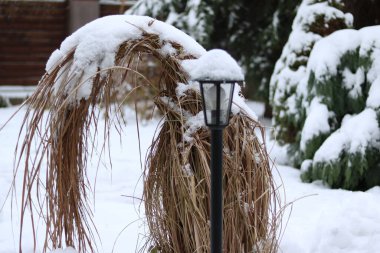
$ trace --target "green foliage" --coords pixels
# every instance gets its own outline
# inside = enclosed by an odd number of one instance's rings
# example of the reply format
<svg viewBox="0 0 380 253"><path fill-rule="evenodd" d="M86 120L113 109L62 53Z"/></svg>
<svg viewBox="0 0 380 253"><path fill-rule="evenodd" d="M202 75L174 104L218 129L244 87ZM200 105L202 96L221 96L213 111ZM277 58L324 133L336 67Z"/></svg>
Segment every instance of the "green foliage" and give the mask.
<svg viewBox="0 0 380 253"><path fill-rule="evenodd" d="M299 162L303 160L310 159L312 159L313 158L315 153L326 139L329 135L331 133L325 133L317 135L316 135L312 138L306 142L306 146L304 150L302 150L302 159L299 160Z"/></svg>
<svg viewBox="0 0 380 253"><path fill-rule="evenodd" d="M352 153L342 152L339 158L333 161L326 161L313 163L309 162L305 166L304 171L301 176L301 179L305 182L311 182L315 180L321 180L331 187L334 188L340 188L354 190L366 190L376 185L380 185L380 163L379 150L373 148L369 148L364 153L358 152Z"/></svg>
<svg viewBox="0 0 380 253"><path fill-rule="evenodd" d="M343 75L344 71L349 71L355 73L362 70L366 73L371 63L370 57L359 57L359 47L355 50L346 52L341 58L340 63L337 67L337 75L327 75L322 79L316 81L314 73L315 72L311 71L308 83L308 90L315 89L315 95L313 92L309 93L308 102L316 95L322 98L322 102L327 105L329 111L333 111L338 122L340 122L346 114L356 114L364 110L365 106L365 102L368 95L369 84L364 79L361 85L360 94L356 97L350 96L349 94L351 90L343 85L338 85L344 83L344 77ZM339 128L339 125L335 126Z"/></svg>

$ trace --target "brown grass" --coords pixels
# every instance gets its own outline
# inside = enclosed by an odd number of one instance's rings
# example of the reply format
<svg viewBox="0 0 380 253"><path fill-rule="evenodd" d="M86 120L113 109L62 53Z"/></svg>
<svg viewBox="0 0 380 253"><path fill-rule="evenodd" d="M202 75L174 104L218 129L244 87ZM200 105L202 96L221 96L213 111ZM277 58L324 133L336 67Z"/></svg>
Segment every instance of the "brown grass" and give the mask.
<svg viewBox="0 0 380 253"><path fill-rule="evenodd" d="M26 134L18 149L20 163L22 157L26 157L22 203L22 224L27 210L43 217L46 223L46 238L43 250L65 246L73 246L80 252L93 252L97 249L94 243L96 230L91 218L92 214L88 202L90 186L86 176L86 162L93 152L91 145L95 140L97 133L90 133L90 125L94 124L97 130L99 115L95 109L99 105L104 108L106 144L111 123L111 115L114 104L113 93L128 82L134 85L131 92L144 86L151 86L157 95L154 99L155 104L165 117L165 121L149 151L144 176L144 200L147 224L150 230L149 239L142 251L155 248L165 253L180 253L209 252L210 148L209 131L205 128L198 129L192 136L193 141L187 142L182 138L187 128L185 115L195 115L202 110L199 93L190 89L186 95L178 98L175 91L178 82L187 83L189 78L180 65L180 60L195 58L191 55L184 54L181 45L168 41L160 40L159 35L144 33L141 39L127 41L121 44L116 56L114 68L100 71L93 79L93 87L89 98L72 103L72 98L82 83L78 81L72 91L66 92L64 84L73 78L68 70L72 63L75 48L51 71L43 77L36 91L27 101L28 107L23 126L26 130ZM255 133L257 128L264 138L264 130L258 123L243 113L231 117L230 125L224 131L224 252L276 252L278 245L276 238L276 231L278 227L278 201L272 177L265 144L260 142ZM161 66L159 82L152 83L145 79L137 71L143 54L157 59ZM178 52L171 56L162 55L160 49L166 43L170 43ZM33 186L38 190L38 204L32 202ZM62 83L58 91L53 88L59 75ZM45 179L39 177L42 167L48 167ZM37 153L33 155L32 141L37 139ZM130 93L116 102L117 109ZM175 107L169 105L166 100L172 101ZM20 243L22 239L22 226L21 224Z"/></svg>

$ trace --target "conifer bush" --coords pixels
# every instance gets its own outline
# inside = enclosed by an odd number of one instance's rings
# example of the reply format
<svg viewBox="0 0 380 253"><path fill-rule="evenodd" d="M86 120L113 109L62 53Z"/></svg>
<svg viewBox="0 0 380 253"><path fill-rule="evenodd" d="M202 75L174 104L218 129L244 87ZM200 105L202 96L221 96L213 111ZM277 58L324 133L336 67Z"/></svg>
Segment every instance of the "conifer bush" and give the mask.
<svg viewBox="0 0 380 253"><path fill-rule="evenodd" d="M307 0L302 3L293 24L293 30L278 62L271 80L271 100L274 110L274 134L279 143L287 146L289 155L294 166L301 167L301 179L306 182L321 180L331 187L355 190L364 190L380 183L380 45L380 27L368 27L360 30L342 29L352 26L352 16L341 11L345 6L339 1L313 1Z"/></svg>
<svg viewBox="0 0 380 253"><path fill-rule="evenodd" d="M343 30L335 33L318 42L314 48L308 64L308 84L307 101L314 105L309 108L304 124L300 141L302 165L302 180L309 182L315 180L322 180L332 187L356 190L364 190L380 183L380 72L380 49L379 42L380 26L375 26L362 29L358 31L352 30ZM316 123L316 119L323 123ZM325 110L316 109L318 107Z"/></svg>
<svg viewBox="0 0 380 253"><path fill-rule="evenodd" d="M287 42L284 47L281 56L277 62L272 76L270 82L270 102L273 108L273 135L280 145L286 145L292 165L299 167L302 161L301 155L299 151L300 145L301 132L306 115L306 92L308 77L306 66L308 62L310 54L316 42L335 31L341 29L347 28L352 26L352 14L342 12L344 6L339 0L304 0L299 8L296 16L293 22L292 31Z"/></svg>

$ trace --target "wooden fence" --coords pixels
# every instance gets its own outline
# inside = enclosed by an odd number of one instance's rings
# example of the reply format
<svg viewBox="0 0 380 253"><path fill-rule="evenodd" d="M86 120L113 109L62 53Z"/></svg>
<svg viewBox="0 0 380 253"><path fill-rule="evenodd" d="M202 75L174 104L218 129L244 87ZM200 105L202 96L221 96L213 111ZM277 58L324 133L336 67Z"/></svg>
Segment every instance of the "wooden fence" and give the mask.
<svg viewBox="0 0 380 253"><path fill-rule="evenodd" d="M36 85L44 72L45 64L51 54L68 34L69 2L67 1L8 1L0 0L0 85ZM100 16L113 14L117 14L127 9L127 7L116 4L106 4L100 3Z"/></svg>

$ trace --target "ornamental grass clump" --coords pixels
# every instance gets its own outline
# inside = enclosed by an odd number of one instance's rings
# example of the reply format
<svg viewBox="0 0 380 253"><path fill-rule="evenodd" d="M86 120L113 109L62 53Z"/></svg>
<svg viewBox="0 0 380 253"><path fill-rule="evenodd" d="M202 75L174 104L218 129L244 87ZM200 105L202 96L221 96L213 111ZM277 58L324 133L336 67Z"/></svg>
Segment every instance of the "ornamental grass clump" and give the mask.
<svg viewBox="0 0 380 253"><path fill-rule="evenodd" d="M22 199L22 224L28 209L33 214L41 215L46 223L46 237L43 250L73 245L79 252L96 252L96 230L92 220L91 208L88 203L90 185L86 176L87 162L93 152L100 114L105 118L105 132L104 143L108 142L108 134L112 123L121 128L120 108L125 100L137 90L149 87L156 95L151 98L164 117L164 121L148 152L145 166L143 199L147 225L149 229L148 239L143 250L177 253L209 252L210 152L210 137L207 129L199 119L203 115L198 85L191 80L191 69L207 52L191 38L171 26L147 17L119 15L99 19L83 27L64 41L60 49L54 52L47 65L47 72L40 81L36 91L26 102L28 107L23 125L27 133L17 149L20 158L18 168L24 167L24 183ZM236 93L233 115L224 133L224 252L276 252L278 247L277 235L281 211L271 172L270 164L264 141L264 129L245 108L241 98ZM156 83L147 79L137 70L145 56L153 57L160 63L159 78ZM130 91L123 96L115 96L115 91L129 87ZM34 203L31 193L36 188L38 203ZM38 140L35 154L32 146L33 140ZM42 176L41 169L47 168L46 175ZM25 164L21 165L22 156L26 158ZM23 231L21 226L20 245ZM103 112L96 110L100 106ZM92 124L95 130L91 132Z"/></svg>

